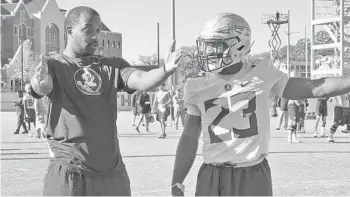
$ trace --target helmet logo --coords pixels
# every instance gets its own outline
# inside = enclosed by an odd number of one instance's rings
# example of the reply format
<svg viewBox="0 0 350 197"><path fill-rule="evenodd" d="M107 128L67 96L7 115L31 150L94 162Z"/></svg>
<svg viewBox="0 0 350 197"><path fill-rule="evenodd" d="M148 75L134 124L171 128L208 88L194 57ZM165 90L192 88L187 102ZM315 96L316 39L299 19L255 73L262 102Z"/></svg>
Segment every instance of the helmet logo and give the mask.
<svg viewBox="0 0 350 197"><path fill-rule="evenodd" d="M226 84L224 87L225 90L228 91L232 90L232 86L230 84Z"/></svg>

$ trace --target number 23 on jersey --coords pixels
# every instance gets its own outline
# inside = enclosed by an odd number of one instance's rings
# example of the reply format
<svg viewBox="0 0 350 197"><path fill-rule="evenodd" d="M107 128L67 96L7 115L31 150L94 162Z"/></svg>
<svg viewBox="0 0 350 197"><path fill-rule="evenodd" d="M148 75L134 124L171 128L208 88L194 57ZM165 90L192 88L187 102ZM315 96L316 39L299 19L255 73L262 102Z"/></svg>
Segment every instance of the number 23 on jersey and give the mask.
<svg viewBox="0 0 350 197"><path fill-rule="evenodd" d="M232 136L235 138L246 138L254 136L258 134L257 118L255 113L256 109L256 97L255 92L251 91L247 92L243 92L229 97L221 98L215 98L208 100L204 102L205 112L214 107L218 107L222 110L219 113L208 126L208 131L210 138L210 142L211 144L223 142L232 140ZM231 113L237 113L241 114L241 118L233 120L229 120L231 124L228 127L227 123L226 126L222 125L222 120ZM229 104L233 105L244 102L244 101L248 101L247 107L242 109L238 109L230 112L231 105L230 107ZM249 123L249 127L241 129L235 128L235 123L239 122L245 120L243 119L248 119ZM218 127L225 129L230 132L220 134L215 134L214 129Z"/></svg>

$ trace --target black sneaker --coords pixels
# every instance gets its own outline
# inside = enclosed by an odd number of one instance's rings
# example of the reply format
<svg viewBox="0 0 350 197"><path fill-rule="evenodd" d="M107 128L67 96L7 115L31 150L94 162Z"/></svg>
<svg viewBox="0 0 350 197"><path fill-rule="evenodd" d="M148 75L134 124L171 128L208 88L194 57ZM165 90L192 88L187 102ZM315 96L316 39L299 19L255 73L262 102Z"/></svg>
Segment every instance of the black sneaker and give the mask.
<svg viewBox="0 0 350 197"><path fill-rule="evenodd" d="M28 134L29 132L27 130L21 133L22 134Z"/></svg>
<svg viewBox="0 0 350 197"><path fill-rule="evenodd" d="M137 127L135 128L138 133L140 133L139 128Z"/></svg>
<svg viewBox="0 0 350 197"><path fill-rule="evenodd" d="M12 134L19 134L19 131L16 131Z"/></svg>

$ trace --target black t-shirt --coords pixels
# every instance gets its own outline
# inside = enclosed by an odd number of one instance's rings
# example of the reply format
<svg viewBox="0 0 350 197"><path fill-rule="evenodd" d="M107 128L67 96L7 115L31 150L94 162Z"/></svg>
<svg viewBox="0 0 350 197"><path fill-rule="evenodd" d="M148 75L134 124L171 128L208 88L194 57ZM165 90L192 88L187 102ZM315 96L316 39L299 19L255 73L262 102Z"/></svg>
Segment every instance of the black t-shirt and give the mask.
<svg viewBox="0 0 350 197"><path fill-rule="evenodd" d="M56 55L49 58L48 65L49 73L53 80L53 89L51 93L47 95L49 99L48 120L46 129L48 141L55 160L70 165L76 172L90 176L114 176L124 165L121 158L116 124L117 112L117 104L116 93L122 89L129 93L135 92L127 87L127 82L129 77L135 70L123 58L110 58L98 56L89 56L82 59L78 58L71 58L64 55Z"/></svg>
<svg viewBox="0 0 350 197"><path fill-rule="evenodd" d="M327 102L329 98L320 98L316 100L318 101L317 102L316 105L322 107L327 107Z"/></svg>
<svg viewBox="0 0 350 197"><path fill-rule="evenodd" d="M139 104L141 108L142 113L149 113L151 111L150 96L147 94L142 94L141 96L140 94L139 103Z"/></svg>

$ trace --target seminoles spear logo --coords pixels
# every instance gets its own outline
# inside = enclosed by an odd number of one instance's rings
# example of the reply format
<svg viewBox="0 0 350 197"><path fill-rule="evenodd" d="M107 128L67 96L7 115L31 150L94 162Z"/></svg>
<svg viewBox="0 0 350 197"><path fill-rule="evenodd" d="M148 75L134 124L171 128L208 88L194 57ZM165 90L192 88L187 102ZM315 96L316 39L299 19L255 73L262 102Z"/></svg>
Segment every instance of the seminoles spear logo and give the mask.
<svg viewBox="0 0 350 197"><path fill-rule="evenodd" d="M74 80L77 87L83 94L90 95L99 95L102 82L100 75L97 72L90 68L86 67L82 68L81 68L75 72L74 76Z"/></svg>

